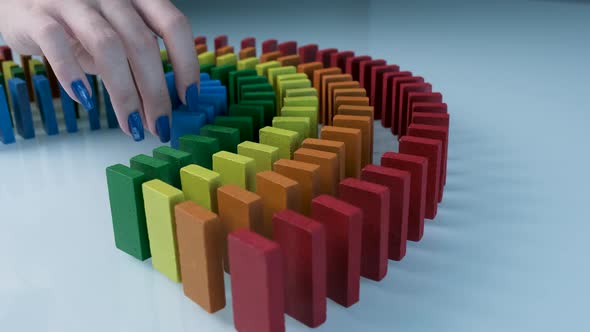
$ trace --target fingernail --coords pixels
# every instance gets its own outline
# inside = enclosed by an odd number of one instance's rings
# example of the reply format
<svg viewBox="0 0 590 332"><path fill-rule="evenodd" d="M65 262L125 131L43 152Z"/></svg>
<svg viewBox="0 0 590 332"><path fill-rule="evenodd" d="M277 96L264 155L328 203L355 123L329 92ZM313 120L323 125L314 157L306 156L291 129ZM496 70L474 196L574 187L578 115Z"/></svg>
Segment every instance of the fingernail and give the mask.
<svg viewBox="0 0 590 332"><path fill-rule="evenodd" d="M164 115L159 117L156 121L156 129L159 136L161 142L163 143L167 143L170 139L170 132L169 117L166 115Z"/></svg>
<svg viewBox="0 0 590 332"><path fill-rule="evenodd" d="M138 112L134 112L129 115L128 120L128 125L132 136L135 141L140 141L144 139L144 130L141 117L139 113Z"/></svg>
<svg viewBox="0 0 590 332"><path fill-rule="evenodd" d="M198 103L198 99L199 95L198 91L198 87L196 83L194 83L188 86L185 94L185 98L189 111L197 112Z"/></svg>
<svg viewBox="0 0 590 332"><path fill-rule="evenodd" d="M93 110L96 107L94 101L85 85L82 80L77 80L71 83L71 87L75 95L80 102L87 111Z"/></svg>

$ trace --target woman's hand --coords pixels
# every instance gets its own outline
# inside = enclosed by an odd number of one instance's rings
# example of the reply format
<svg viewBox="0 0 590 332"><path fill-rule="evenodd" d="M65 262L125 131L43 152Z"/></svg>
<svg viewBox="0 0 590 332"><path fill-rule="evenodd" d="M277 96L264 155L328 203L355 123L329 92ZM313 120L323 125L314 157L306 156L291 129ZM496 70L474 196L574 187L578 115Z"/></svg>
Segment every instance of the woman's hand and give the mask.
<svg viewBox="0 0 590 332"><path fill-rule="evenodd" d="M175 72L176 86L183 103L187 104L186 90L192 91L190 95L197 94L199 67L192 39L193 35L187 19L169 0L1 0L0 5L0 30L5 40L18 54L43 55L47 58L60 82L69 95L88 109L94 108L91 97L90 87L84 73L99 74L109 92L121 129L138 141L144 139L144 127L165 142L170 138L170 112L171 106L161 62L156 35L163 39Z"/></svg>

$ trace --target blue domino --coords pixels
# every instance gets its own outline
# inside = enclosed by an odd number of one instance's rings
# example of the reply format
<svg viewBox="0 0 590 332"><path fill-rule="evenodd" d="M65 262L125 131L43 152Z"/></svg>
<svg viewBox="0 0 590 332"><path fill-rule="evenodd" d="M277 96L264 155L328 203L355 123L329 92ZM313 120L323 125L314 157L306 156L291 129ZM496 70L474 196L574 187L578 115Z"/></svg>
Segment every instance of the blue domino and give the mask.
<svg viewBox="0 0 590 332"><path fill-rule="evenodd" d="M165 74L165 76L166 82L169 94L172 109L175 110L179 108L182 104L182 103L178 95L178 93L176 87L174 74L173 72L169 72Z"/></svg>
<svg viewBox="0 0 590 332"><path fill-rule="evenodd" d="M209 80L207 81L201 81L200 84L201 88L205 87L218 86L222 86L221 81L217 80Z"/></svg>
<svg viewBox="0 0 590 332"><path fill-rule="evenodd" d="M200 82L202 83L203 81L207 81L211 80L211 78L209 74L207 73L200 73Z"/></svg>
<svg viewBox="0 0 590 332"><path fill-rule="evenodd" d="M22 138L26 139L35 138L35 131L33 123L29 97L26 82L18 77L8 80L9 90L11 97L17 132Z"/></svg>
<svg viewBox="0 0 590 332"><path fill-rule="evenodd" d="M75 107L76 102L72 99L70 97L65 90L61 84L59 84L60 90L60 96L63 114L66 127L66 131L69 133L74 133L78 131L77 121L76 116L76 105Z"/></svg>
<svg viewBox="0 0 590 332"><path fill-rule="evenodd" d="M92 130L97 130L101 128L100 120L99 107L98 108L97 94L95 91L92 95L92 99L94 100L94 105L96 105L96 107L92 110L87 111L88 115L88 116L90 128ZM89 82L91 87L94 87L96 76L92 75L87 75L87 78Z"/></svg>
<svg viewBox="0 0 590 332"><path fill-rule="evenodd" d="M213 105L205 104L199 104L198 107L198 112L200 113L204 113L206 118L206 123L211 125L214 121L216 115L215 114L215 109Z"/></svg>
<svg viewBox="0 0 590 332"><path fill-rule="evenodd" d="M49 83L48 79L43 75L36 75L32 77L37 102L46 134L50 136L55 135L59 133L55 111Z"/></svg>
<svg viewBox="0 0 590 332"><path fill-rule="evenodd" d="M11 119L7 102L5 94L3 92L4 87L0 83L0 140L5 144L15 143L15 137L11 122Z"/></svg>
<svg viewBox="0 0 590 332"><path fill-rule="evenodd" d="M182 110L176 110L172 112L171 144L173 148L179 149L179 138L184 135L189 134L194 134L198 135L200 131L200 128L206 124L206 117L204 113L196 112L190 112Z"/></svg>
<svg viewBox="0 0 590 332"><path fill-rule="evenodd" d="M118 122L111 100L110 96L104 84L104 82L102 82L103 99L104 99L106 113L108 128L118 128L119 126Z"/></svg>

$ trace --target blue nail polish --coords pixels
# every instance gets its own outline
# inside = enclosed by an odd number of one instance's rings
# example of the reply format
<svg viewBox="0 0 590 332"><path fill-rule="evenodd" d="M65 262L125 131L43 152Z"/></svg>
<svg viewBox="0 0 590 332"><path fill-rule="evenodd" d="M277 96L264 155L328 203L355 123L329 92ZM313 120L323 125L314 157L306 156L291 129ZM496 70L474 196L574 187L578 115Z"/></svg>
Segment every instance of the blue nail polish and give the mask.
<svg viewBox="0 0 590 332"><path fill-rule="evenodd" d="M141 117L139 113L138 112L134 112L129 115L128 119L128 123L129 129L133 138L136 142L144 139L144 130Z"/></svg>
<svg viewBox="0 0 590 332"><path fill-rule="evenodd" d="M192 83L194 84L189 85L187 89L185 94L185 98L189 111L195 112L197 111L199 94L198 89L198 87L196 83Z"/></svg>
<svg viewBox="0 0 590 332"><path fill-rule="evenodd" d="M160 116L156 121L156 129L159 136L161 143L165 143L169 142L170 138L170 130L169 117L166 115L162 116Z"/></svg>
<svg viewBox="0 0 590 332"><path fill-rule="evenodd" d="M75 95L80 102L87 111L93 110L96 106L93 99L90 94L88 90L82 80L77 80L71 83L71 87Z"/></svg>

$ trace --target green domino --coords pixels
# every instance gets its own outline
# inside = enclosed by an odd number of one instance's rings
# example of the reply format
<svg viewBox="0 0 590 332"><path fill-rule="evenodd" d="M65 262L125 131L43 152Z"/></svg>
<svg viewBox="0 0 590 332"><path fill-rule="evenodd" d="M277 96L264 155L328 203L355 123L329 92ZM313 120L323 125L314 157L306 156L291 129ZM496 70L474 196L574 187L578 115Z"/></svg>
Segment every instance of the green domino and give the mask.
<svg viewBox="0 0 590 332"><path fill-rule="evenodd" d="M279 159L279 151L277 147L253 142L249 141L245 141L238 145L238 154L252 158L255 162L256 169L256 173L264 171L272 171L274 162Z"/></svg>
<svg viewBox="0 0 590 332"><path fill-rule="evenodd" d="M310 129L310 137L314 138L318 138L318 115L317 106L284 106L281 110L281 117L306 117L309 119ZM284 99L289 99L288 97Z"/></svg>
<svg viewBox="0 0 590 332"><path fill-rule="evenodd" d="M160 56L162 61L164 62L165 60L167 63L169 59L168 56L167 50L160 50Z"/></svg>
<svg viewBox="0 0 590 332"><path fill-rule="evenodd" d="M272 124L272 120L275 115L275 105L274 101L268 100L242 100L239 104L246 105L256 105L261 106L263 107L264 119L264 125L270 125Z"/></svg>
<svg viewBox="0 0 590 332"><path fill-rule="evenodd" d="M146 177L146 181L158 179L173 186L175 175L172 166L169 162L151 157L143 154L139 155L135 156L130 159L130 167L136 170L140 171L144 173Z"/></svg>
<svg viewBox="0 0 590 332"><path fill-rule="evenodd" d="M318 108L319 104L319 100L317 96L303 96L299 97L285 97L283 100L283 106L309 107L307 106L309 106ZM287 92L291 91L293 90L287 90Z"/></svg>
<svg viewBox="0 0 590 332"><path fill-rule="evenodd" d="M234 104L238 102L238 97L237 82L238 78L245 77L251 77L256 76L256 71L253 69L249 69L245 70L241 70L233 71L229 73L229 84L228 88L229 90L230 104Z"/></svg>
<svg viewBox="0 0 590 332"><path fill-rule="evenodd" d="M181 188L180 175L180 169L192 163L193 161L193 157L190 153L172 148L168 146L161 146L153 150L153 157L168 162L171 166L174 179L172 185L177 188Z"/></svg>
<svg viewBox="0 0 590 332"><path fill-rule="evenodd" d="M206 125L200 128L200 135L205 136L216 138L219 140L219 146L221 151L237 152L237 146L240 142L240 132L238 129L234 128L215 125Z"/></svg>
<svg viewBox="0 0 590 332"><path fill-rule="evenodd" d="M206 73L211 74L211 70L216 66L212 64L202 64L204 65L200 65L200 73Z"/></svg>
<svg viewBox="0 0 590 332"><path fill-rule="evenodd" d="M253 92L273 92L273 89L271 85L267 83L263 83L261 84L253 84L243 85L242 84L240 92L242 96L244 93Z"/></svg>
<svg viewBox="0 0 590 332"><path fill-rule="evenodd" d="M201 67L205 65L210 65L215 66L216 57L214 52L209 51L198 55L198 57L197 55L198 61Z"/></svg>
<svg viewBox="0 0 590 332"><path fill-rule="evenodd" d="M220 186L221 182L220 174L206 168L196 165L188 165L180 170L180 176L182 184L182 189L186 199L191 201L214 212L217 212L217 188Z"/></svg>
<svg viewBox="0 0 590 332"><path fill-rule="evenodd" d="M295 74L297 69L293 66L287 66L285 67L280 67L272 68L268 69L268 82L274 87L276 87L277 81L277 77L281 75L291 74Z"/></svg>
<svg viewBox="0 0 590 332"><path fill-rule="evenodd" d="M277 61L270 61L262 63L261 63L255 66L258 75L261 76L265 76L266 78L269 69L274 68L281 67L281 64Z"/></svg>
<svg viewBox="0 0 590 332"><path fill-rule="evenodd" d="M259 105L249 105L237 104L235 105L231 105L229 111L229 116L248 116L252 118L253 128L254 132L253 134L254 140L258 140L258 132L260 128L264 127L264 107Z"/></svg>
<svg viewBox="0 0 590 332"><path fill-rule="evenodd" d="M187 152L193 155L193 163L209 169L212 169L212 155L220 150L219 140L215 138L197 135L189 135L180 136L179 143L180 150Z"/></svg>
<svg viewBox="0 0 590 332"><path fill-rule="evenodd" d="M278 112L283 105L283 99L288 89L303 88L311 87L311 81L306 78L302 80L283 80L278 82L277 101L277 110Z"/></svg>
<svg viewBox="0 0 590 332"><path fill-rule="evenodd" d="M142 191L142 183L146 181L146 177L144 173L120 164L109 166L106 170L107 183L113 227L116 248L142 261L151 257L149 239L147 231L145 212Z"/></svg>
<svg viewBox="0 0 590 332"><path fill-rule="evenodd" d="M14 78L19 78L23 80L26 80L25 74L22 68L18 66L13 66L11 69L13 79Z"/></svg>
<svg viewBox="0 0 590 332"><path fill-rule="evenodd" d="M254 135L253 124L252 117L248 116L217 116L214 121L214 125L229 127L238 129L240 133L240 142L248 141L253 139Z"/></svg>
<svg viewBox="0 0 590 332"><path fill-rule="evenodd" d="M34 76L35 75L42 75L47 76L47 73L44 65L42 64L36 64L33 69Z"/></svg>
<svg viewBox="0 0 590 332"><path fill-rule="evenodd" d="M276 103L276 99L275 94L274 92L267 91L265 92L250 92L246 93L242 96L242 100L269 100L274 102L272 103Z"/></svg>
<svg viewBox="0 0 590 332"><path fill-rule="evenodd" d="M255 70L257 64L258 66L259 62L258 58L254 57L250 57L252 58L248 58L240 60L239 60L237 64L237 68L238 70L249 69Z"/></svg>
<svg viewBox="0 0 590 332"><path fill-rule="evenodd" d="M256 168L254 159L225 151L221 151L213 155L213 171L220 173L221 185L233 184L239 186L244 189L252 191L255 191L255 180Z"/></svg>
<svg viewBox="0 0 590 332"><path fill-rule="evenodd" d="M259 139L260 143L277 147L279 150L279 159L292 159L293 154L295 150L299 147L301 140L298 133L294 131L279 128L271 127L265 127L260 130L259 136L261 137Z"/></svg>
<svg viewBox="0 0 590 332"><path fill-rule="evenodd" d="M294 73L290 74L287 74L279 75L276 80L277 80L277 84L282 81L297 80L301 80L308 79L307 75L303 73Z"/></svg>
<svg viewBox="0 0 590 332"><path fill-rule="evenodd" d="M211 75L211 79L214 80L218 80L220 81L222 85L227 86L229 85L229 73L233 71L236 71L236 65L234 64L226 64L228 65L218 66L212 68L210 73Z"/></svg>
<svg viewBox="0 0 590 332"><path fill-rule="evenodd" d="M172 72L173 72L173 67L171 63L166 63L164 66L164 71L165 73Z"/></svg>
<svg viewBox="0 0 590 332"><path fill-rule="evenodd" d="M278 128L294 131L296 131L299 135L302 142L305 139L310 137L310 121L308 117L292 117L278 116L273 119L273 127Z"/></svg>
<svg viewBox="0 0 590 332"><path fill-rule="evenodd" d="M291 89L287 91L286 96L287 97L294 97L317 96L317 91L315 88L311 87L312 88L305 88Z"/></svg>
<svg viewBox="0 0 590 332"><path fill-rule="evenodd" d="M242 97L241 91L241 87L245 85L258 84L268 83L266 78L262 76L246 76L244 77L237 77L236 82L236 86L237 100L238 104L241 101Z"/></svg>

